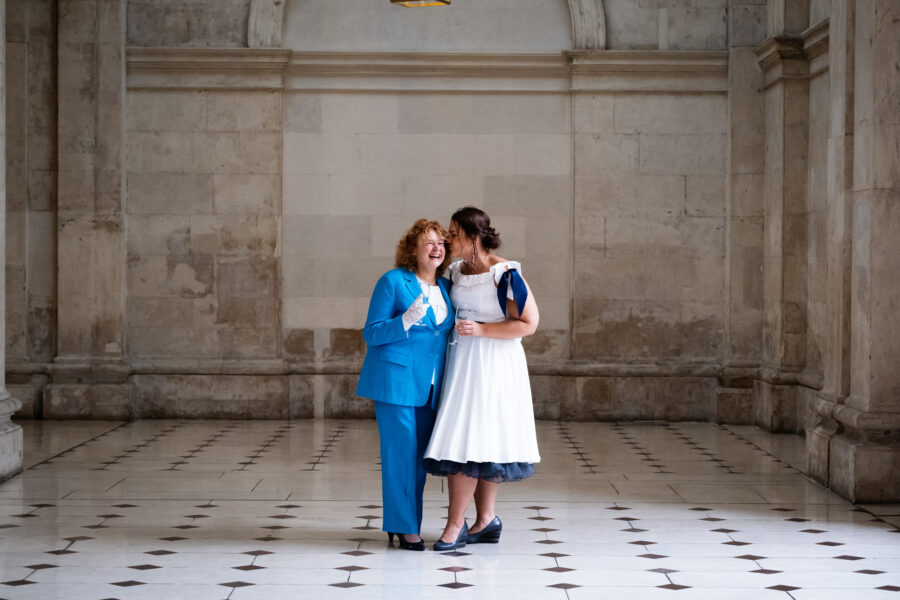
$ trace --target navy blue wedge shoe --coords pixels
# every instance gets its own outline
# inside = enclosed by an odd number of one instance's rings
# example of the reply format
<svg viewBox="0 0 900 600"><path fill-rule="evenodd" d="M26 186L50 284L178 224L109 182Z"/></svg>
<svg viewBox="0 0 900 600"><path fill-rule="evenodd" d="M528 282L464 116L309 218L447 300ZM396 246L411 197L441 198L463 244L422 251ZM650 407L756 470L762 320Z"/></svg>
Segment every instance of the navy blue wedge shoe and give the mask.
<svg viewBox="0 0 900 600"><path fill-rule="evenodd" d="M468 533L468 526L465 522L459 533L455 541L451 542L445 542L440 539L434 543L433 548L434 550L439 552L450 551L460 548L465 547L467 543Z"/></svg>
<svg viewBox="0 0 900 600"><path fill-rule="evenodd" d="M467 539L467 544L484 543L498 543L499 541L502 529L502 523L498 516L496 517L486 526L480 531L468 534Z"/></svg>

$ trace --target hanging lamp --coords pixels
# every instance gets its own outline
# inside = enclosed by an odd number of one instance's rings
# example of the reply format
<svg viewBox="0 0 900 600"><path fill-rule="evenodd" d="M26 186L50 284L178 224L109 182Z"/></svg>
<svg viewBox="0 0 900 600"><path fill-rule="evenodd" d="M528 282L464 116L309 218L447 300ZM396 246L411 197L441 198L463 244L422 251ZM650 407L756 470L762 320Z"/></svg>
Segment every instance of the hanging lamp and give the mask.
<svg viewBox="0 0 900 600"><path fill-rule="evenodd" d="M451 4L451 0L390 0L392 4L400 6L410 7L446 6Z"/></svg>

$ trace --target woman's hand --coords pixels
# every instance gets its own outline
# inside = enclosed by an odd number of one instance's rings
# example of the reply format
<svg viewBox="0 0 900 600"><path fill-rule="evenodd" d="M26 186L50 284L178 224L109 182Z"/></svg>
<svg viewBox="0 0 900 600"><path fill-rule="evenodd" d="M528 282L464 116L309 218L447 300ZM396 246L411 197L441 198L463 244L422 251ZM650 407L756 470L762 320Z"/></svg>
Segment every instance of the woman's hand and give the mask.
<svg viewBox="0 0 900 600"><path fill-rule="evenodd" d="M401 318L405 329L408 330L418 321L426 315L428 307L423 302L423 294L420 294L408 308Z"/></svg>
<svg viewBox="0 0 900 600"><path fill-rule="evenodd" d="M457 322L455 326L457 333L461 336L483 336L483 324L475 321L466 320L462 320Z"/></svg>

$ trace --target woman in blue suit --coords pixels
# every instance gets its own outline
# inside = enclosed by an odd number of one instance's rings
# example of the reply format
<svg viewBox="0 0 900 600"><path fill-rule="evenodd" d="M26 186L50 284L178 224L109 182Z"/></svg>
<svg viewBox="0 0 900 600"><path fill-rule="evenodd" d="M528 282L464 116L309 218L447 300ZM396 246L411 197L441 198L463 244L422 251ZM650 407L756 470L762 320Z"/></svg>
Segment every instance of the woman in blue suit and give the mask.
<svg viewBox="0 0 900 600"><path fill-rule="evenodd" d="M398 243L395 267L378 280L372 295L363 332L367 351L356 391L357 396L373 399L380 439L382 471L383 529L391 542L396 534L401 548L422 551L425 545L420 535L424 487L427 475L421 462L433 428L442 379L448 334L454 323L449 294L450 281L441 276L449 261L446 246L447 231L437 222L420 218Z"/></svg>

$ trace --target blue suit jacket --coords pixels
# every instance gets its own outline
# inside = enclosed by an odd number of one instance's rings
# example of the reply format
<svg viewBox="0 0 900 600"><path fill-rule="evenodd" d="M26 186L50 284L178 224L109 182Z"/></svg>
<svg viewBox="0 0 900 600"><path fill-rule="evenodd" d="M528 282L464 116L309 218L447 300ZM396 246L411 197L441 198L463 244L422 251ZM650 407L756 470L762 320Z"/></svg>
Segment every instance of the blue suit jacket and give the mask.
<svg viewBox="0 0 900 600"><path fill-rule="evenodd" d="M392 404L407 406L422 406L427 402L433 374L435 386L432 405L436 406L440 393L447 343L447 336L455 321L449 295L450 282L445 277L437 280L448 309L448 316L438 325L435 321L433 309L429 308L427 314L421 321L424 325L413 325L408 332L404 330L401 317L422 291L414 272L404 268L396 268L382 275L374 288L363 333L367 349L356 392L358 396Z"/></svg>

